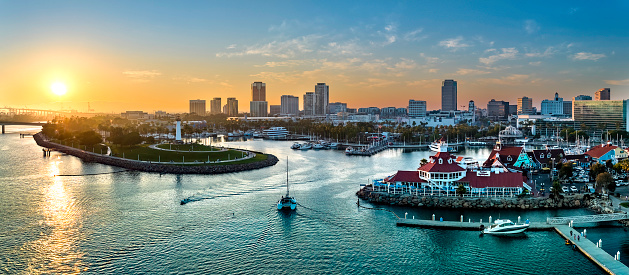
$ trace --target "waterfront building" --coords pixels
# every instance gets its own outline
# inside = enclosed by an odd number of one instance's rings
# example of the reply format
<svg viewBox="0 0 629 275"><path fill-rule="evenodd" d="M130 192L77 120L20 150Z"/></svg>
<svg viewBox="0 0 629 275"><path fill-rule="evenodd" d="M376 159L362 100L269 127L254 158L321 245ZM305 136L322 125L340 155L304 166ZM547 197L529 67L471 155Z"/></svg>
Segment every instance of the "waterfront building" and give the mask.
<svg viewBox="0 0 629 275"><path fill-rule="evenodd" d="M587 151L585 154L591 157L593 161L595 161L601 164L605 164L607 160L611 160L613 164L617 164L619 160L625 159L628 157L627 152L623 149L610 143L606 144L602 144L594 147Z"/></svg>
<svg viewBox="0 0 629 275"><path fill-rule="evenodd" d="M411 99L410 101L409 99L408 111L408 115L413 118L420 117L425 117L426 115L426 101L419 100L415 100Z"/></svg>
<svg viewBox="0 0 629 275"><path fill-rule="evenodd" d="M198 99L196 100L190 100L189 103L189 113L191 114L195 114L203 116L206 115L206 102L207 101Z"/></svg>
<svg viewBox="0 0 629 275"><path fill-rule="evenodd" d="M556 92L553 100L544 99L541 103L541 115L546 115L563 116L564 114L564 103L563 98L560 98Z"/></svg>
<svg viewBox="0 0 629 275"><path fill-rule="evenodd" d="M336 102L334 103L330 103L329 106L329 112L332 114L336 114L342 112L346 112L347 110L347 103Z"/></svg>
<svg viewBox="0 0 629 275"><path fill-rule="evenodd" d="M281 98L281 107L280 114L283 115L291 115L295 116L299 114L299 98L295 96L289 95L282 95Z"/></svg>
<svg viewBox="0 0 629 275"><path fill-rule="evenodd" d="M610 100L610 88L603 88L595 92L595 100L599 101L604 100Z"/></svg>
<svg viewBox="0 0 629 275"><path fill-rule="evenodd" d="M488 102L487 107L487 113L488 117L495 119L505 119L508 117L509 113L509 102L501 101L497 101L493 99L490 99L492 100Z"/></svg>
<svg viewBox="0 0 629 275"><path fill-rule="evenodd" d="M238 114L238 100L235 99L237 98L229 97L231 98L227 98L226 111L223 112L229 116L237 116Z"/></svg>
<svg viewBox="0 0 629 275"><path fill-rule="evenodd" d="M315 115L315 107L317 95L313 92L307 92L304 96L304 101L303 99L304 105L304 115L307 116L311 116Z"/></svg>
<svg viewBox="0 0 629 275"><path fill-rule="evenodd" d="M533 161L528 157L520 156L527 153L523 149L523 147L518 147L504 146L498 145L493 149L488 158L483 164L483 167L491 167L498 161L503 165L507 167L515 167L516 162L517 164L522 166L516 166L518 167L529 166L533 166ZM528 158L529 160L528 162L524 161Z"/></svg>
<svg viewBox="0 0 629 275"><path fill-rule="evenodd" d="M374 190L397 194L401 193L426 194L439 196L450 195L456 195L456 188L461 185L467 189L467 196L514 196L520 194L525 187L524 178L521 172L512 172L501 164L486 168L479 167L467 158L453 156L447 152L447 146L443 146L437 153L415 171L400 171L374 184Z"/></svg>
<svg viewBox="0 0 629 275"><path fill-rule="evenodd" d="M266 117L268 114L268 103L265 101L251 101L250 104L250 112L251 116L256 117Z"/></svg>
<svg viewBox="0 0 629 275"><path fill-rule="evenodd" d="M607 130L615 130L618 128L622 130L629 131L629 125L628 121L629 117L629 109L627 105L627 100L602 100L598 101L584 100L580 101L574 101L572 105L572 114L575 125L580 128L577 129L580 130L581 125L586 125L590 130L603 132Z"/></svg>
<svg viewBox="0 0 629 275"><path fill-rule="evenodd" d="M216 97L211 100L210 113L213 114L220 114L222 105L221 103L221 99L220 97Z"/></svg>
<svg viewBox="0 0 629 275"><path fill-rule="evenodd" d="M269 114L270 116L279 115L281 112L281 105L270 105L269 108Z"/></svg>
<svg viewBox="0 0 629 275"><path fill-rule="evenodd" d="M324 83L318 83L315 87L315 93L316 97L315 104L315 115L324 115L329 113L329 86Z"/></svg>
<svg viewBox="0 0 629 275"><path fill-rule="evenodd" d="M565 162L565 153L563 149L550 149L546 148L548 149L534 150L531 152L534 157L538 167L543 168L552 168L557 167L557 164Z"/></svg>
<svg viewBox="0 0 629 275"><path fill-rule="evenodd" d="M442 106L441 111L457 111L457 81L445 79L442 83Z"/></svg>
<svg viewBox="0 0 629 275"><path fill-rule="evenodd" d="M518 98L517 107L517 113L518 115L523 114L533 114L533 105L532 98L529 98L525 96L521 98Z"/></svg>

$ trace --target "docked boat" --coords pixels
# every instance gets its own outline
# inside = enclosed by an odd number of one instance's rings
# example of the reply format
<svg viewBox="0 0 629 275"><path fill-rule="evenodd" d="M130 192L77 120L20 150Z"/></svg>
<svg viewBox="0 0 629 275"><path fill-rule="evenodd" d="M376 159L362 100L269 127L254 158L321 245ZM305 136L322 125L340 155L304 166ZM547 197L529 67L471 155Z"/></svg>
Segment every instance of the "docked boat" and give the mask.
<svg viewBox="0 0 629 275"><path fill-rule="evenodd" d="M283 139L287 137L288 135L288 130L284 127L271 127L271 128L264 130L263 131L263 135L270 139Z"/></svg>
<svg viewBox="0 0 629 275"><path fill-rule="evenodd" d="M482 231L485 234L505 235L510 234L515 234L520 233L526 230L530 225L529 223L519 224L514 223L510 220L506 219L497 219L490 227L486 228Z"/></svg>
<svg viewBox="0 0 629 275"><path fill-rule="evenodd" d="M354 151L354 149L350 146L348 146L345 151L345 154L352 154Z"/></svg>
<svg viewBox="0 0 629 275"><path fill-rule="evenodd" d="M468 146L487 146L488 144L488 143L480 141L468 141L466 142Z"/></svg>
<svg viewBox="0 0 629 275"><path fill-rule="evenodd" d="M278 202L277 205L277 209L280 210L295 210L297 205L297 204L296 200L292 197L290 197L289 190L288 169L288 157L287 160L287 181L286 179L287 186L286 195L281 198Z"/></svg>
<svg viewBox="0 0 629 275"><path fill-rule="evenodd" d="M330 143L329 147L332 149L337 149L339 147L339 143L333 142L331 143Z"/></svg>
<svg viewBox="0 0 629 275"><path fill-rule="evenodd" d="M297 142L295 142L291 147L291 149L300 149L301 147L301 145Z"/></svg>
<svg viewBox="0 0 629 275"><path fill-rule="evenodd" d="M318 149L316 150L320 149L324 149L325 147L324 145L320 143L317 143L312 146L313 149Z"/></svg>
<svg viewBox="0 0 629 275"><path fill-rule="evenodd" d="M313 146L309 143L305 143L300 146L300 150L308 150L313 148Z"/></svg>
<svg viewBox="0 0 629 275"><path fill-rule="evenodd" d="M442 139L441 139L434 142L429 145L430 150L434 152L441 152L441 148L443 147L447 148L447 152L454 153L456 152L456 149L448 146L448 143Z"/></svg>

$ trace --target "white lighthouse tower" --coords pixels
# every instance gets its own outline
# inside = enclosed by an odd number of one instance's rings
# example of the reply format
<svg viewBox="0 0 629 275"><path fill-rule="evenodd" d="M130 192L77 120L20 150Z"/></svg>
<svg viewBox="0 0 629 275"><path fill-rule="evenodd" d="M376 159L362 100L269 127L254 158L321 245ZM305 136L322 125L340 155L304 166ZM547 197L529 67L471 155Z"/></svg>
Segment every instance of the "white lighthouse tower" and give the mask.
<svg viewBox="0 0 629 275"><path fill-rule="evenodd" d="M180 141L182 140L181 135L181 121L180 117L177 117L176 122L176 141Z"/></svg>

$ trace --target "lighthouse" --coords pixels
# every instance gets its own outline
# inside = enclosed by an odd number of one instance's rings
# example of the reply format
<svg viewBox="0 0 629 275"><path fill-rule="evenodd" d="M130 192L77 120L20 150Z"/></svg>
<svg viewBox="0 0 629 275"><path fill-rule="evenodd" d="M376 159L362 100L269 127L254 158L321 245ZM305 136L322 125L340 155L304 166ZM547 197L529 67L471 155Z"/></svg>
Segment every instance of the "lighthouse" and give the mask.
<svg viewBox="0 0 629 275"><path fill-rule="evenodd" d="M177 117L176 122L176 141L180 141L182 140L181 135L181 121L180 117Z"/></svg>

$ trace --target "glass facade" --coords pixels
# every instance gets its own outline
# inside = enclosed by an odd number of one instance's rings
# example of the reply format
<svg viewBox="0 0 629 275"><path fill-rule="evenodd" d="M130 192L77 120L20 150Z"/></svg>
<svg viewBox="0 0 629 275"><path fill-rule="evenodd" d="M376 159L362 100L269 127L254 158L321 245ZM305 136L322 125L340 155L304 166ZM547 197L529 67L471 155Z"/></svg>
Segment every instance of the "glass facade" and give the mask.
<svg viewBox="0 0 629 275"><path fill-rule="evenodd" d="M606 101L573 101L573 118L576 123L575 123L579 128L581 124L584 124L591 129L601 130L601 127L605 126L607 130L615 130L619 125L621 130L627 130L627 118L628 114L627 105L627 100L619 101L604 100Z"/></svg>

